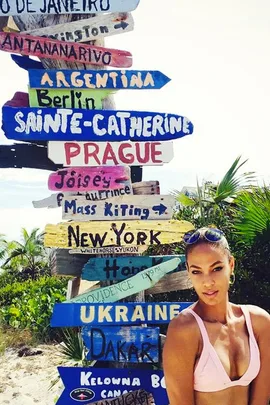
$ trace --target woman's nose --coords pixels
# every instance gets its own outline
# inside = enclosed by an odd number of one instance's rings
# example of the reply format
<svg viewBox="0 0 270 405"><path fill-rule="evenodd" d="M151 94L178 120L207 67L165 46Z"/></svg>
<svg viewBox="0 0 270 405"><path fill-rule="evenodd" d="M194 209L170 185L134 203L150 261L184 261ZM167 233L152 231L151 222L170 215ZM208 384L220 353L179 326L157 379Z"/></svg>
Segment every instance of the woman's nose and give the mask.
<svg viewBox="0 0 270 405"><path fill-rule="evenodd" d="M208 287L213 285L214 283L214 282L213 278L209 275L205 275L203 279L203 283L205 287Z"/></svg>

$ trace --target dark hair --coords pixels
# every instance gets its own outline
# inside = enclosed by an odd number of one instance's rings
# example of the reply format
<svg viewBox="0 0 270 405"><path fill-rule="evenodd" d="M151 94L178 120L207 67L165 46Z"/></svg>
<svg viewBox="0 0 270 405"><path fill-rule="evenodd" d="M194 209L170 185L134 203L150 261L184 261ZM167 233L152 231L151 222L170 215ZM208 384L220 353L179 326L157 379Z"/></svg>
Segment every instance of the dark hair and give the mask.
<svg viewBox="0 0 270 405"><path fill-rule="evenodd" d="M200 245L207 244L214 247L215 248L220 248L227 252L229 257L231 256L230 248L227 240L225 236L223 234L221 238L221 239L215 242L208 241L204 236L204 231L205 231L210 228L204 227L197 230L201 232L201 233L198 239L195 243L191 244L186 244L185 247L185 255L187 260L188 255L195 247Z"/></svg>

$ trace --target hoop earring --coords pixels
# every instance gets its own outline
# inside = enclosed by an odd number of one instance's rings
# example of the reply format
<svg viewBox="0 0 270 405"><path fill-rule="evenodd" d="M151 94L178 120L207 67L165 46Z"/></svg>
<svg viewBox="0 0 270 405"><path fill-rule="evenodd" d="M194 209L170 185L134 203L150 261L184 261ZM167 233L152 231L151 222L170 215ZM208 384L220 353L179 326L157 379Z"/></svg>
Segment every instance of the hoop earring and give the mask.
<svg viewBox="0 0 270 405"><path fill-rule="evenodd" d="M235 282L235 273L233 272L230 277L230 280L229 283L231 287Z"/></svg>

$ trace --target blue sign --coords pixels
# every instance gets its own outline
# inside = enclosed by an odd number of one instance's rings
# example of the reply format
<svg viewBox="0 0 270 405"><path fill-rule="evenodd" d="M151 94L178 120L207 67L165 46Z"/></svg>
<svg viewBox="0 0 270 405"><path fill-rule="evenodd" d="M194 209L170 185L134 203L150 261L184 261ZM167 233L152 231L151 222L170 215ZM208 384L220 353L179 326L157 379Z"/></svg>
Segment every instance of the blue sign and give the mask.
<svg viewBox="0 0 270 405"><path fill-rule="evenodd" d="M164 74L158 71L151 71L145 70L141 71L137 70L92 70L44 70L38 69L29 69L29 79L30 87L40 89L44 88L59 89L67 88L80 90L81 89L160 89L171 80Z"/></svg>
<svg viewBox="0 0 270 405"><path fill-rule="evenodd" d="M155 327L143 327L139 326L135 327L109 327L82 327L82 335L85 345L89 350L86 356L87 360L93 360L136 363L159 363L159 328Z"/></svg>
<svg viewBox="0 0 270 405"><path fill-rule="evenodd" d="M132 302L128 303L118 303L96 304L68 303L58 303L54 305L53 314L51 320L51 326L54 327L92 326L99 325L105 326L124 325L141 325L142 323L153 324L162 324L169 323L178 313L191 305L191 302L179 302L143 303Z"/></svg>
<svg viewBox="0 0 270 405"><path fill-rule="evenodd" d="M11 54L11 57L14 62L20 67L23 69L28 71L30 69L44 69L44 68L41 62L33 59L28 56L24 56L15 54Z"/></svg>
<svg viewBox="0 0 270 405"><path fill-rule="evenodd" d="M5 136L9 139L29 141L30 140L47 140L72 141L76 140L89 141L165 141L180 138L193 133L193 125L188 118L176 115L170 114L152 112L132 111L96 110L92 110L61 108L47 108L11 107L6 105L2 109L3 129Z"/></svg>
<svg viewBox="0 0 270 405"><path fill-rule="evenodd" d="M63 381L65 388L57 402L56 405L78 405L78 399L74 399L74 393L80 392L84 394L84 390L87 390L86 400L88 405L93 402L104 399L104 405L105 405L105 399L111 399L122 395L130 391L135 391L139 389L143 389L152 394L155 401L155 405L168 405L169 402L165 385L164 373L160 370L150 370L105 368L98 368L62 367L58 367L59 374ZM88 400L91 394L91 401Z"/></svg>

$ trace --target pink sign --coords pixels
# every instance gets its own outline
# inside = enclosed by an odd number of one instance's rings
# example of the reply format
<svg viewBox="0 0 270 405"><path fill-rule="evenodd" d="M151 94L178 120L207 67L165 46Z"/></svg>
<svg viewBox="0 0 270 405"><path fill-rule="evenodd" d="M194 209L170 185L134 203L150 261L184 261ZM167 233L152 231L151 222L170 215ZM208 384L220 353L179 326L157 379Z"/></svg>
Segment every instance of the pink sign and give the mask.
<svg viewBox="0 0 270 405"><path fill-rule="evenodd" d="M100 190L111 190L116 189L123 185L130 180L130 168L126 166L108 166L104 167L100 166L101 167L74 167L61 169L49 176L48 183L49 190L58 191L77 191Z"/></svg>

